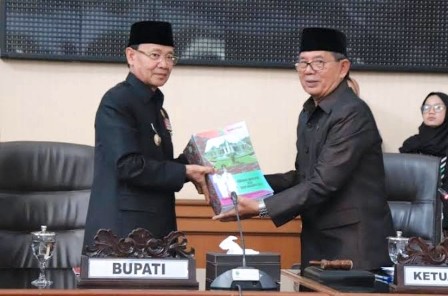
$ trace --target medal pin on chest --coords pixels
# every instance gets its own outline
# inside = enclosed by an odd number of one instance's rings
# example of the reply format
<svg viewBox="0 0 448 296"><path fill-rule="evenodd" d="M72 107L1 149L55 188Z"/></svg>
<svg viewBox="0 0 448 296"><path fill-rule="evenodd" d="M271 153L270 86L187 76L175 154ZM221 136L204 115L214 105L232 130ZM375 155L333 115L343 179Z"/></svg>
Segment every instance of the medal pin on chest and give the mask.
<svg viewBox="0 0 448 296"><path fill-rule="evenodd" d="M157 134L155 134L154 137L154 142L156 146L160 146L161 142L162 142L161 137Z"/></svg>
<svg viewBox="0 0 448 296"><path fill-rule="evenodd" d="M162 140L154 126L152 122L151 125L151 126L154 132L154 136L153 139L156 146L160 146L160 145L162 141Z"/></svg>

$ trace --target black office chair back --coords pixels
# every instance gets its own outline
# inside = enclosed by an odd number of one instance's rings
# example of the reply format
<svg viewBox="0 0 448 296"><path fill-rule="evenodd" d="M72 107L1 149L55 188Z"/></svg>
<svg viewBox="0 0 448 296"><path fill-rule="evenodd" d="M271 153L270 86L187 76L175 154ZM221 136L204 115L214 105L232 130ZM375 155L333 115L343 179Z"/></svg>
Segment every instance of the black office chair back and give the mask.
<svg viewBox="0 0 448 296"><path fill-rule="evenodd" d="M416 154L384 153L383 157L385 166L386 186L386 190L388 197L388 202L390 206L395 230L401 230L406 238L415 236L420 237L431 242L435 245L439 243L441 239L441 222L442 220L441 201L438 195L438 187L440 183L440 159L436 157Z"/></svg>
<svg viewBox="0 0 448 296"><path fill-rule="evenodd" d="M85 222L93 177L93 159L94 149L90 146L66 143L19 141L0 143L0 268L25 268L38 267L37 261L32 255L30 246L31 240L30 232L39 231L41 225L47 225L49 231L56 231L57 239L54 256L49 262L49 268L66 268L79 266L84 233Z"/></svg>

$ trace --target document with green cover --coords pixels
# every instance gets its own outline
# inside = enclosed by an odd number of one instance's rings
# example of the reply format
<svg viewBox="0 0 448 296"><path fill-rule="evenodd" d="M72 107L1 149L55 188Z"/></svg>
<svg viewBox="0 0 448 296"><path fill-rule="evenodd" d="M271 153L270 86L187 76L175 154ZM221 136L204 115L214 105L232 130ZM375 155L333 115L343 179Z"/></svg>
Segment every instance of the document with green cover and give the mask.
<svg viewBox="0 0 448 296"><path fill-rule="evenodd" d="M193 135L184 151L184 153L190 163L211 166L215 167L216 173L208 175L207 182L213 209L216 214L226 211L234 207L230 196L231 192L235 192L238 196L255 199L261 199L272 195L273 191L266 180L261 170L252 145L247 127L245 122L239 122L225 127L221 129L211 130L199 133Z"/></svg>

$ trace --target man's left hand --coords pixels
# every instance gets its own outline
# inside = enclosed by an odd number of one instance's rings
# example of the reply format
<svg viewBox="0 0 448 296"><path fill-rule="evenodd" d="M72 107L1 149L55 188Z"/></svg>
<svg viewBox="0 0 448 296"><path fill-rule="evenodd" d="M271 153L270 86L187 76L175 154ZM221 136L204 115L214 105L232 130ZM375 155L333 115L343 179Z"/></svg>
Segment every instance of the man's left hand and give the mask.
<svg viewBox="0 0 448 296"><path fill-rule="evenodd" d="M237 206L239 212L240 218L241 219L245 219L260 215L259 214L259 212L258 205L260 203L256 200L246 198L242 197L238 197L238 201ZM215 216L211 219L215 220L219 220L223 222L232 221L233 221L237 220L235 208L232 208L232 209L228 211Z"/></svg>

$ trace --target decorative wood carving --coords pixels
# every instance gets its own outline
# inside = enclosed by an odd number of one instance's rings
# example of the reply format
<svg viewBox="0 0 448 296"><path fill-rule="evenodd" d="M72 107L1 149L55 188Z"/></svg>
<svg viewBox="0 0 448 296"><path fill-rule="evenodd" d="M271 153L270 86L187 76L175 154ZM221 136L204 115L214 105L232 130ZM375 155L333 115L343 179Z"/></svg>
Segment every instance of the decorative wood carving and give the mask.
<svg viewBox="0 0 448 296"><path fill-rule="evenodd" d="M398 257L398 261L400 264L419 265L447 265L448 253L448 239L444 239L440 244L434 247L431 243L426 242L426 241L419 237L411 237L408 242L406 249L406 258L400 254Z"/></svg>
<svg viewBox="0 0 448 296"><path fill-rule="evenodd" d="M160 239L153 236L148 230L141 228L136 228L125 238L120 238L108 229L100 229L97 233L94 239L94 246L85 246L85 254L90 257L103 257L136 258L165 258L169 257L176 258L193 258L195 252L194 248L187 249L188 240L183 232L173 231L166 236Z"/></svg>

